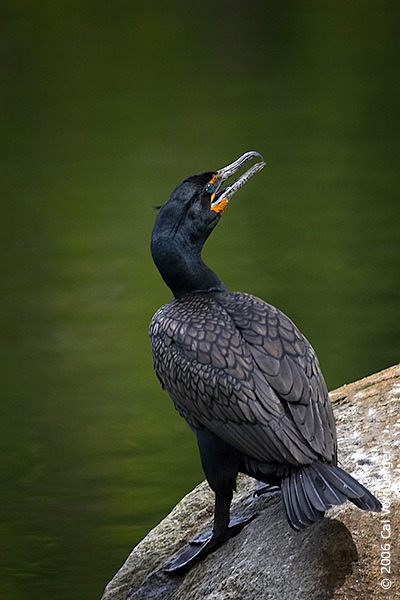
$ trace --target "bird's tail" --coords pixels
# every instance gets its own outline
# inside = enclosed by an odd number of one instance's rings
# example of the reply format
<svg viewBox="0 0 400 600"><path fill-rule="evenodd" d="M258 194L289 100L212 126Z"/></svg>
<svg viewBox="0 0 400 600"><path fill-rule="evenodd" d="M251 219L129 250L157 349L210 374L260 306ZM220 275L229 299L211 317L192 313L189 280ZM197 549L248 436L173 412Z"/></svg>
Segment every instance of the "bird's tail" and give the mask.
<svg viewBox="0 0 400 600"><path fill-rule="evenodd" d="M293 528L300 530L305 528L323 517L325 511L335 505L339 505L349 500L361 509L377 512L381 510L382 506L378 499L350 475L339 467L320 462L302 467L292 467L288 475L282 478L282 497L288 521Z"/></svg>

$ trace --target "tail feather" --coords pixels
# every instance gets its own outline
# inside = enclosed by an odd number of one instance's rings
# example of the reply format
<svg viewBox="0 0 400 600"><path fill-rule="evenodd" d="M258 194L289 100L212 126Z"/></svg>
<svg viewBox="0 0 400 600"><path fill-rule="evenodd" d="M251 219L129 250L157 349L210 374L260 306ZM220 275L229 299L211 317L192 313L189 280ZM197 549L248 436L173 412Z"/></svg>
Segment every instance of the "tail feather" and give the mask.
<svg viewBox="0 0 400 600"><path fill-rule="evenodd" d="M329 508L329 504L325 500L321 494L319 487L316 482L312 472L308 469L301 469L303 477L305 489L306 494L309 499L311 504L318 510L324 512Z"/></svg>
<svg viewBox="0 0 400 600"><path fill-rule="evenodd" d="M281 486L284 505L287 517L290 524L296 529L303 529L323 517L325 508L319 509L320 504L312 500L307 492L302 472L298 470L293 472L292 477L287 477L283 478ZM317 500L317 496L313 499Z"/></svg>
<svg viewBox="0 0 400 600"><path fill-rule="evenodd" d="M381 510L382 506L380 502L371 492L345 471L338 467L333 467L321 463L324 473L326 472L326 478L334 485L338 486L342 485L342 490L349 500L363 510L367 510L375 512L379 512Z"/></svg>
<svg viewBox="0 0 400 600"><path fill-rule="evenodd" d="M302 524L303 520L300 513L299 515L299 508L296 503L295 507L293 495L294 493L294 486L289 485L289 477L287 477L282 480L282 484L281 488L284 505L287 518L290 524L296 523L298 522ZM301 529L303 527L294 527L297 529Z"/></svg>
<svg viewBox="0 0 400 600"><path fill-rule="evenodd" d="M295 475L296 479L295 492L298 503L298 507L301 507L303 513L305 517L304 521L306 526L312 524L315 520L319 520L323 516L323 512L315 508L312 504L307 494L306 489L303 473L299 469Z"/></svg>
<svg viewBox="0 0 400 600"><path fill-rule="evenodd" d="M321 462L317 462L311 465L291 469L287 476L282 479L282 498L289 523L296 529L303 529L323 517L325 511L335 505L340 505L348 499L361 509L379 512L382 507L380 502L363 486L350 475L338 467Z"/></svg>
<svg viewBox="0 0 400 600"><path fill-rule="evenodd" d="M345 502L348 498L348 497L341 483L341 481L333 482L331 476L330 478L328 474L317 469L312 465L310 468L313 472L316 481L320 488L320 492L322 496L326 503L330 506L335 505L339 505Z"/></svg>

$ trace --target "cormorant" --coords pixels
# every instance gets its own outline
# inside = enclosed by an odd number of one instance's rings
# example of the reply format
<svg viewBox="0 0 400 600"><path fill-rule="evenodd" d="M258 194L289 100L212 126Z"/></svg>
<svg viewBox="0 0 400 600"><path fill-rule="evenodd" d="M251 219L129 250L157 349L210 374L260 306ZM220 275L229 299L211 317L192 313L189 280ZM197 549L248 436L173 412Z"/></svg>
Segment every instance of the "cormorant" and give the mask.
<svg viewBox="0 0 400 600"><path fill-rule="evenodd" d="M349 500L363 510L379 511L382 505L368 490L337 465L337 443L334 417L326 386L316 354L310 344L289 318L276 308L249 294L229 291L217 275L201 260L202 247L236 191L265 166L261 155L251 150L221 170L190 176L181 182L158 211L151 239L151 251L154 262L173 295L173 300L156 311L150 325L150 339L155 370L163 388L167 390L177 410L186 420L196 436L203 468L208 482L215 494L215 508L212 535L196 545L192 544L177 556L166 571L184 571L242 529L251 519L233 520L230 525L230 507L238 473L242 472L270 485L278 485L281 489L283 503L289 524L299 531L322 518L326 509ZM221 185L253 157L261 160L225 187Z"/></svg>

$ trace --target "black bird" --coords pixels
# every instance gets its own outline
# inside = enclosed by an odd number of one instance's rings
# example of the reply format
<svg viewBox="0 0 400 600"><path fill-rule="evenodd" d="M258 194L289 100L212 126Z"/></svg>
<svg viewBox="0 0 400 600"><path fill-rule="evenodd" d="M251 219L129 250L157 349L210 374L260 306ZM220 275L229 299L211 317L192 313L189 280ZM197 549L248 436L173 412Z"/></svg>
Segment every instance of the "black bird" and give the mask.
<svg viewBox="0 0 400 600"><path fill-rule="evenodd" d="M228 291L217 275L201 259L202 247L236 191L265 165L261 155L254 151L246 153L231 164L217 171L190 176L181 182L158 211L151 239L152 257L163 279L173 293L173 300L156 311L150 325L150 339L155 370L163 388L167 390L177 410L186 420L196 436L205 475L215 494L215 508L213 530L210 538L191 545L175 558L167 570L171 572L185 570L242 529L251 519L233 520L230 525L230 507L238 473L242 472L268 484L280 486L288 522L298 531L322 518L326 509L349 500L363 510L379 511L382 505L369 491L337 465L337 443L334 417L325 382L314 350L290 319L276 308L249 294ZM261 160L223 189L222 184L253 157Z"/></svg>

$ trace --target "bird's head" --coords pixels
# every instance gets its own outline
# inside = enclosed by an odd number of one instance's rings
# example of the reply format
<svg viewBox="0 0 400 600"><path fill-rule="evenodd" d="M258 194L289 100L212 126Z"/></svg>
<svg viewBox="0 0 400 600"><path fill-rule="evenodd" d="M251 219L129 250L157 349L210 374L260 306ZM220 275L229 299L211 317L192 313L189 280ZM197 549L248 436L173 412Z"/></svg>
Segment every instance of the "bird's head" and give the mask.
<svg viewBox="0 0 400 600"><path fill-rule="evenodd" d="M177 298L191 290L210 289L223 286L222 282L201 262L201 251L205 241L218 222L233 195L256 173L265 166L262 156L257 152L251 151L244 154L234 162L221 169L190 176L179 184L160 208L157 215L151 238L151 251L154 261L162 276ZM228 184L227 180L234 175L248 162L254 158L262 159Z"/></svg>
<svg viewBox="0 0 400 600"><path fill-rule="evenodd" d="M257 152L249 151L230 164L214 172L206 172L188 177L177 186L164 204L160 207L153 233L162 233L171 239L183 237L191 245L203 244L217 223L232 197L250 178L265 166L262 156ZM235 174L248 162L254 158L262 159L226 186L222 185Z"/></svg>

